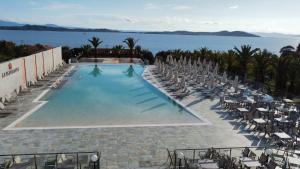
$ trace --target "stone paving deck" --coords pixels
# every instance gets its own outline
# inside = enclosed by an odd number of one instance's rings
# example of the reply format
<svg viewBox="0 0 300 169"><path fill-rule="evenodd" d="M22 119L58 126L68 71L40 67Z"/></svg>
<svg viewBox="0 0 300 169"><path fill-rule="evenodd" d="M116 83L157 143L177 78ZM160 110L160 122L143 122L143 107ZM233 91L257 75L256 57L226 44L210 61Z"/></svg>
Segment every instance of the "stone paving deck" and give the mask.
<svg viewBox="0 0 300 169"><path fill-rule="evenodd" d="M142 162L154 166L162 165L167 159L166 149L185 148L200 148L217 147L240 146L255 146L259 144L258 140L250 133L245 132L234 125L235 121L227 120L225 115L218 106L218 98L214 99L203 99L199 93L195 93L180 101L182 104L192 109L211 123L210 125L192 126L153 127L138 127L116 128L69 129L26 130L0 130L0 154L15 153L55 152L70 151L101 151L102 155L101 164L103 168L138 168ZM44 86L34 89L31 93L26 95L24 99L19 102L19 110L12 115L6 118L0 119L0 125L2 129L15 120L34 106L32 100L40 94L48 86ZM145 73L145 78L150 82L160 87L159 81L151 74L148 68Z"/></svg>

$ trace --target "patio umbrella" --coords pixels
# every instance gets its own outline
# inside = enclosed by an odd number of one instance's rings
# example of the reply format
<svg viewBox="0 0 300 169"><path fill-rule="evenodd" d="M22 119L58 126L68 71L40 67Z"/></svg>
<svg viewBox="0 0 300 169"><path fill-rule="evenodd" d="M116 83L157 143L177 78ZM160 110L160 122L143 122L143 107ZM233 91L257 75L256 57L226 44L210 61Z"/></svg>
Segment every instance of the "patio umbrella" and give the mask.
<svg viewBox="0 0 300 169"><path fill-rule="evenodd" d="M263 97L262 101L268 103L269 103L274 101L273 97L267 94L266 93Z"/></svg>
<svg viewBox="0 0 300 169"><path fill-rule="evenodd" d="M227 73L225 72L223 72L222 80L220 80L224 83L227 83Z"/></svg>
<svg viewBox="0 0 300 169"><path fill-rule="evenodd" d="M219 65L217 63L214 68L214 75L217 76L218 74Z"/></svg>
<svg viewBox="0 0 300 169"><path fill-rule="evenodd" d="M238 88L238 76L235 76L235 78L233 82L233 86L235 89L236 92Z"/></svg>

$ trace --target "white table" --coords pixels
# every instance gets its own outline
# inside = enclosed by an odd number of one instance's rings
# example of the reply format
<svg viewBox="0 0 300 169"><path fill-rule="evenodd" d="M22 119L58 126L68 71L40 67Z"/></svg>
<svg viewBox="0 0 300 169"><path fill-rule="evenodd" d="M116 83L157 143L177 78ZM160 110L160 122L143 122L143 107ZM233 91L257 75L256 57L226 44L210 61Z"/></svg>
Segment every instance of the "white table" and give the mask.
<svg viewBox="0 0 300 169"><path fill-rule="evenodd" d="M263 119L261 118L260 118L253 119L254 122L258 124L265 124L267 122Z"/></svg>
<svg viewBox="0 0 300 169"><path fill-rule="evenodd" d="M288 103L294 103L294 101L290 99L283 99L283 102Z"/></svg>
<svg viewBox="0 0 300 169"><path fill-rule="evenodd" d="M274 135L275 135L281 139L291 139L291 136L290 136L284 132L275 132Z"/></svg>
<svg viewBox="0 0 300 169"><path fill-rule="evenodd" d="M238 108L236 109L240 112L249 112L249 110L245 108Z"/></svg>
<svg viewBox="0 0 300 169"><path fill-rule="evenodd" d="M236 103L236 101L230 100L224 100L225 103Z"/></svg>
<svg viewBox="0 0 300 169"><path fill-rule="evenodd" d="M290 123L291 121L285 118L274 118L275 121L282 123Z"/></svg>
<svg viewBox="0 0 300 169"><path fill-rule="evenodd" d="M240 159L239 157L240 161L244 162L249 161L254 161L254 159L249 157L240 157Z"/></svg>
<svg viewBox="0 0 300 169"><path fill-rule="evenodd" d="M257 102L253 99L249 99L249 98L245 100L243 100L243 102L253 104Z"/></svg>
<svg viewBox="0 0 300 169"><path fill-rule="evenodd" d="M257 108L257 111L262 112L268 112L268 109L264 108Z"/></svg>
<svg viewBox="0 0 300 169"><path fill-rule="evenodd" d="M298 166L300 166L300 159L295 157L288 157L288 162L291 164Z"/></svg>
<svg viewBox="0 0 300 169"><path fill-rule="evenodd" d="M204 159L202 160L198 160L198 164L209 163L213 163L214 161L210 159Z"/></svg>
<svg viewBox="0 0 300 169"><path fill-rule="evenodd" d="M260 166L262 165L258 162L260 161L246 161L241 163L245 164L243 165L249 168L255 168Z"/></svg>
<svg viewBox="0 0 300 169"><path fill-rule="evenodd" d="M205 164L200 164L201 168L206 169L219 169L218 165L216 164L218 163L203 163Z"/></svg>

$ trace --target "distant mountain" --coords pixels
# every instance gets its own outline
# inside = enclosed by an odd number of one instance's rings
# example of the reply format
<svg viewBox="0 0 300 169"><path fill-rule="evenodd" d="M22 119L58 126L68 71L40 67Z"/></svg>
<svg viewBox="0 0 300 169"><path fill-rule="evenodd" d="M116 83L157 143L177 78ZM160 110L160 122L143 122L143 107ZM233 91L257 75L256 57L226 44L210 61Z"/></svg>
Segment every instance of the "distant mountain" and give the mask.
<svg viewBox="0 0 300 169"><path fill-rule="evenodd" d="M161 32L145 32L143 33L150 34L163 34L180 35L205 35L222 36L232 36L249 37L260 37L260 36L253 34L245 32L239 31L231 31L233 32L227 31L211 32L198 32L182 31L163 31Z"/></svg>
<svg viewBox="0 0 300 169"><path fill-rule="evenodd" d="M0 26L23 26L24 24L19 23L10 21L6 21L0 20Z"/></svg>
<svg viewBox="0 0 300 169"><path fill-rule="evenodd" d="M50 25L52 26L40 25L25 25L23 26L0 26L0 30L20 30L27 31L25 30L40 31L53 31L70 32L120 32L120 31L108 29L98 29L80 28L69 28L57 26L55 25L56 26Z"/></svg>
<svg viewBox="0 0 300 169"><path fill-rule="evenodd" d="M43 26L54 27L60 27L60 26L53 24L46 24Z"/></svg>
<svg viewBox="0 0 300 169"><path fill-rule="evenodd" d="M2 26L0 24L0 30L22 30L27 31L25 30L40 31L52 31L73 32L106 32L127 33L131 33L152 34L158 34L179 35L203 35L224 36L229 36L250 37L259 37L258 35L240 31L234 31L230 32L230 31L210 32L200 32L180 31L151 31L147 32L137 31L123 31L108 29L103 28L99 29L83 28L79 28L63 27L56 25L52 24L40 25L28 25L30 24L22 25L21 24L17 25L7 26L8 25Z"/></svg>

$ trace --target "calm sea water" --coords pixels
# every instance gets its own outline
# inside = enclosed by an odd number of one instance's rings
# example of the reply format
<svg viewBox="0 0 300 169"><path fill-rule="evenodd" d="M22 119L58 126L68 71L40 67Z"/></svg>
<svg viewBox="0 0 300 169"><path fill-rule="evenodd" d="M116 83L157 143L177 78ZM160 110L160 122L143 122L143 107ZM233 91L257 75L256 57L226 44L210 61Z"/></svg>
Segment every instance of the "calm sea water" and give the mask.
<svg viewBox="0 0 300 169"><path fill-rule="evenodd" d="M176 104L171 100L147 82L141 78L141 74L144 68L136 64L134 67L135 73L126 73L130 65L97 65L101 69L101 73L94 65L80 65L77 71L67 82L61 89L53 90L49 94L45 99L49 102L17 125L19 127L46 127L69 126L85 126L120 125L170 124L179 123L198 123L202 121L191 114L181 107Z"/></svg>
<svg viewBox="0 0 300 169"><path fill-rule="evenodd" d="M163 50L176 49L192 50L201 48L202 47L207 47L214 50L226 50L231 49L235 46L239 46L245 44L249 44L255 47L264 48L269 50L277 54L281 47L288 45L296 46L300 41L300 37L296 38L296 37L279 38L273 37L262 37L258 38L250 37L235 37L213 36L202 36L180 35L167 35L149 34L127 33L104 33L102 32L98 33L66 32L37 31L16 31L0 30L0 40L10 40L16 43L33 44L38 43L52 45L52 46L67 45L71 47L79 47L84 44L88 44L87 40L93 36L99 37L103 41L102 47L111 47L115 45L121 44L125 45L121 42L128 37L133 37L139 40L138 43L140 45L144 48L151 50L154 54L159 51Z"/></svg>

